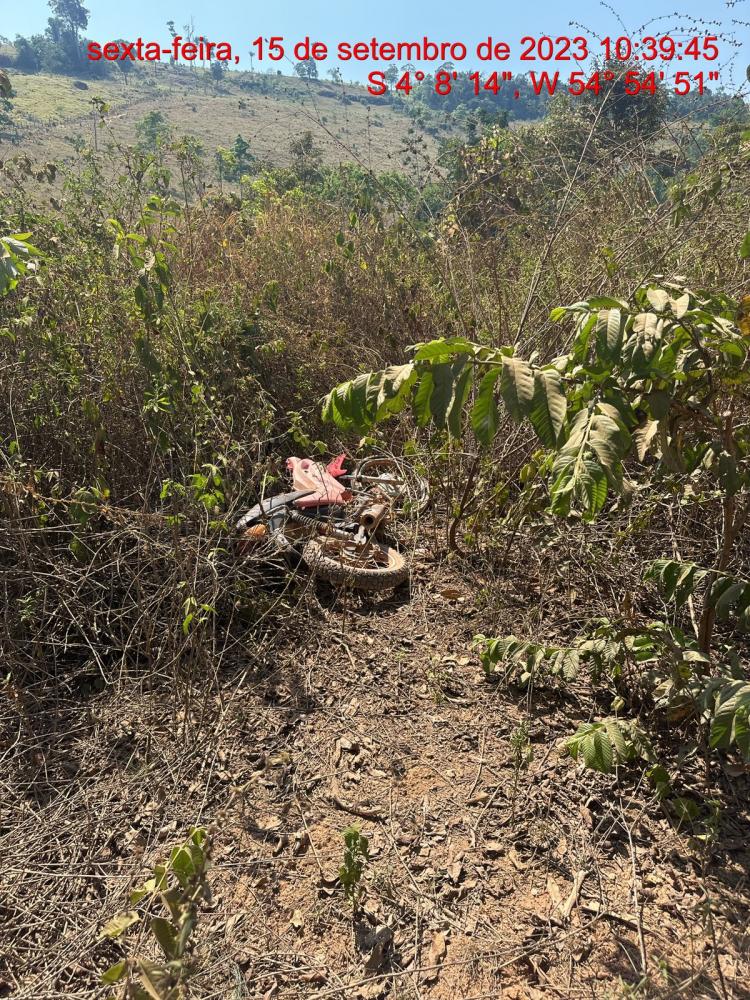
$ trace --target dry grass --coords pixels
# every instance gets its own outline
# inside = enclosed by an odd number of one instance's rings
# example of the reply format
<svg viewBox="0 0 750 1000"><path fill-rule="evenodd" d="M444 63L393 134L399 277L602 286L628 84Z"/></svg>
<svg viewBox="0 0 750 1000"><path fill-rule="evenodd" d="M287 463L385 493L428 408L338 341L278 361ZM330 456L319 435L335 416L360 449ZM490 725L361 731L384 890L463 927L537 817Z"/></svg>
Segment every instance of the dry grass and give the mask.
<svg viewBox="0 0 750 1000"><path fill-rule="evenodd" d="M404 166L404 148L411 126L409 118L384 104L343 103L337 96L328 96L335 88L288 78L273 81L274 92L266 94L241 89L230 77L218 91L201 72L176 75L161 67L157 72L141 72L128 85L119 77L88 81L88 90L77 90L73 76L13 73L14 104L21 148L31 156L45 160L72 161L71 142L78 137L93 142L92 96L102 97L111 107L107 117L114 138L123 143L135 143L135 125L148 111L161 110L178 135L192 135L201 141L210 155L219 145L229 147L239 133L249 142L254 156L277 167L289 162L289 144L303 129L312 129L326 165L356 160L377 171L398 169ZM425 137L427 156L436 157L437 142L429 135ZM8 143L0 144L0 156L19 151ZM351 87L346 90L354 98L366 94L361 87Z"/></svg>

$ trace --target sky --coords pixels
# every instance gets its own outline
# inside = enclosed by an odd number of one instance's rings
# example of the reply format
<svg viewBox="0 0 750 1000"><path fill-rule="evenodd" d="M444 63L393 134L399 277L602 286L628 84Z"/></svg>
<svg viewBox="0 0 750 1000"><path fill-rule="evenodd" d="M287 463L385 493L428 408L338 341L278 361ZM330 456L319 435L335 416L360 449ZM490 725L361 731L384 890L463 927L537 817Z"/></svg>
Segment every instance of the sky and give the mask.
<svg viewBox="0 0 750 1000"><path fill-rule="evenodd" d="M91 14L87 36L100 41L139 37L168 44L167 20L173 19L179 28L192 18L198 33L204 33L214 41L229 41L241 59L240 68L250 69L248 53L251 41L259 36L283 36L287 49L307 35L334 48L338 42L378 39L391 42L419 40L425 35L435 41L462 41L471 50L486 37L509 42L513 56L503 68L546 69L539 61L522 66L517 57L522 36L558 36L589 35L594 52L602 52L596 36L670 34L677 39L709 34L719 35L719 60L697 68L720 69L721 83L732 92L746 82L746 68L750 62L750 0L628 0L620 14L623 24L600 0L577 0L573 6L556 0L502 4L485 0L407 0L380 0L368 3L349 0L302 0L261 4L246 0L84 0ZM0 0L0 34L12 38L42 31L50 12L46 0ZM364 79L371 69L384 68L386 63L348 63L341 67L346 79ZM266 60L255 69L270 67L291 71L290 63L272 64ZM467 57L460 68L484 68L476 58ZM319 65L320 76L337 63L331 58ZM738 50L729 43L732 36L742 45ZM681 68L694 69L693 61Z"/></svg>

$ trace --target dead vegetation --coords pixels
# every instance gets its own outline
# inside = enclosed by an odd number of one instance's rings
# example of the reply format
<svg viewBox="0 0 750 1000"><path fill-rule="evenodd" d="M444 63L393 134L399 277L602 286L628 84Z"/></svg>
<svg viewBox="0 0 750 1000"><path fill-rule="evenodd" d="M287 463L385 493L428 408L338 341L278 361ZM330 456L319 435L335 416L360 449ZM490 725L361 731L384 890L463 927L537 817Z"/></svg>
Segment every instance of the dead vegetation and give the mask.
<svg viewBox="0 0 750 1000"><path fill-rule="evenodd" d="M743 996L747 942L747 775L721 779L721 835L708 847L688 829L675 829L644 784L583 777L559 751L571 721L589 715L585 690L516 700L485 682L468 645L489 618L473 599L481 580L423 552L409 594L363 604L305 590L293 627L259 642L241 666L229 653L216 683L197 677L191 698L182 704L165 681L149 674L104 693L91 686L53 691L51 683L23 693L6 722L12 754L6 761L5 876L6 990L16 997L83 997L121 948L98 937L104 921L127 905L127 892L189 827L218 818L210 877L214 898L200 916L194 987L199 996L481 997L500 991L510 996L618 996L629 982L645 996L722 996L720 971L727 996ZM371 841L361 897L354 913L336 885L345 828L354 822ZM528 601L534 584L512 567L497 582L491 621L509 628L536 616ZM555 622L584 602L595 601L584 562L565 583L547 579L545 589ZM531 753L518 774L512 740L523 720Z"/></svg>

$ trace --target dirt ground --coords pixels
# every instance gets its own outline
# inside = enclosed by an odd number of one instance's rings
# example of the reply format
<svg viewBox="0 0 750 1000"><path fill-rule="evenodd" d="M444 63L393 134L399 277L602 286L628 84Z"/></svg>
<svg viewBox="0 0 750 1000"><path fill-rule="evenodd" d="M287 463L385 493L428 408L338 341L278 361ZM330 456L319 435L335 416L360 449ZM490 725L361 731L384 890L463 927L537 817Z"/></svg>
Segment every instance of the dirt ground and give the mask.
<svg viewBox="0 0 750 1000"><path fill-rule="evenodd" d="M592 709L581 693L537 692L530 701L486 681L471 642L493 624L521 632L535 598L528 582L500 576L482 581L496 593L491 616L474 595L482 589L476 574L418 552L410 590L375 599L340 599L315 584L306 588L293 619L231 651L218 685L204 684L202 700L126 678L104 692L94 678L61 678L53 700L25 693L3 703L0 995L39 1000L106 996L96 979L108 965L143 942L135 932L118 942L100 941L101 924L127 905L127 892L198 822L213 829L212 900L198 922L192 995L207 998L390 998L394 1000L572 997L748 997L748 775L736 768L716 779L723 805L720 834L711 847L670 821L648 787L629 776L593 777L560 752L561 741ZM354 822L371 841L358 907L345 900L336 878L343 854L342 831ZM527 723L534 759L516 771L510 739L522 719ZM576 620L569 592L551 601Z"/></svg>

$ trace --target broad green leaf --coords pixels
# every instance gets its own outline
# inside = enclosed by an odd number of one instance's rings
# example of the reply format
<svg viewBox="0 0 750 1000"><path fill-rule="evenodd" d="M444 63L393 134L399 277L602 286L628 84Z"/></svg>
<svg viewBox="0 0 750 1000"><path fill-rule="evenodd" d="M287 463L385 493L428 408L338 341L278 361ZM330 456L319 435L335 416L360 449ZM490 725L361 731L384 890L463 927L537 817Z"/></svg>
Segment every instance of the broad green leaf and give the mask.
<svg viewBox="0 0 750 1000"><path fill-rule="evenodd" d="M718 691L712 715L710 734L710 744L712 748L728 749L735 744L746 759L750 758L750 727L748 720L750 713L750 682L738 680L728 682L721 686Z"/></svg>
<svg viewBox="0 0 750 1000"><path fill-rule="evenodd" d="M645 579L656 581L666 600L674 600L678 607L682 606L694 592L696 586L708 575L708 571L699 567L694 563L668 559L657 559L650 565L644 576Z"/></svg>
<svg viewBox="0 0 750 1000"><path fill-rule="evenodd" d="M534 392L529 415L537 434L544 445L551 448L556 445L565 421L567 406L567 400L562 389L560 374L555 369L542 369L534 372Z"/></svg>
<svg viewBox="0 0 750 1000"><path fill-rule="evenodd" d="M116 983L122 979L126 972L127 966L126 960L122 959L109 967L100 977L100 982L104 985L110 985Z"/></svg>
<svg viewBox="0 0 750 1000"><path fill-rule="evenodd" d="M626 761L628 754L625 737L620 724L616 719L608 719L603 724L607 735L613 747L617 757L621 761Z"/></svg>
<svg viewBox="0 0 750 1000"><path fill-rule="evenodd" d="M582 752L585 764L592 769L606 774L612 771L614 762L613 747L606 733L600 729L595 729L582 740Z"/></svg>
<svg viewBox="0 0 750 1000"><path fill-rule="evenodd" d="M13 290L17 285L22 276L26 274L34 259L42 256L39 250L28 242L29 233L22 233L0 238L0 297Z"/></svg>
<svg viewBox="0 0 750 1000"><path fill-rule="evenodd" d="M512 417L519 422L529 414L535 390L535 382L531 366L524 360L513 357L502 357L501 393L504 401Z"/></svg>
<svg viewBox="0 0 750 1000"><path fill-rule="evenodd" d="M586 521L594 519L606 502L607 490L607 475L597 460L589 455L562 453L556 459L552 468L553 481L550 487L551 508L554 513L563 516L569 515L575 504Z"/></svg>
<svg viewBox="0 0 750 1000"><path fill-rule="evenodd" d="M470 391L473 377L473 365L467 364L461 372L456 381L453 397L450 403L447 415L447 424L450 434L455 438L460 438L462 430L462 419L463 409Z"/></svg>
<svg viewBox="0 0 750 1000"><path fill-rule="evenodd" d="M650 448L651 444L655 437L658 429L658 420L647 420L644 424L635 431L633 435L633 440L637 456L639 461L643 461Z"/></svg>
<svg viewBox="0 0 750 1000"><path fill-rule="evenodd" d="M642 313L637 314L633 320L633 330L635 333L651 339L657 339L661 336L664 320L650 312Z"/></svg>
<svg viewBox="0 0 750 1000"><path fill-rule="evenodd" d="M438 339L425 343L416 345L412 348L414 352L413 361L446 361L459 354L474 355L477 350L477 345L461 337Z"/></svg>
<svg viewBox="0 0 750 1000"><path fill-rule="evenodd" d="M670 395L663 390L654 390L643 397L648 406L649 411L654 420L658 421L664 418L669 411L672 401Z"/></svg>
<svg viewBox="0 0 750 1000"><path fill-rule="evenodd" d="M729 613L736 604L738 600L745 596L746 590L750 589L747 584L729 581L729 586L722 590L721 594L715 601L715 606L717 617L721 620L725 620L729 617Z"/></svg>
<svg viewBox="0 0 750 1000"><path fill-rule="evenodd" d="M627 310L628 306L627 302L622 300L607 296L595 296L587 301L586 306L591 310Z"/></svg>
<svg viewBox="0 0 750 1000"><path fill-rule="evenodd" d="M427 369L422 375L413 399L413 412L419 426L424 427L429 423L431 415L430 405L430 401L434 387L433 376L431 370Z"/></svg>
<svg viewBox="0 0 750 1000"><path fill-rule="evenodd" d="M743 259L750 259L750 231L748 231L745 236L741 245L740 250L740 257Z"/></svg>
<svg viewBox="0 0 750 1000"><path fill-rule="evenodd" d="M118 937L131 926L140 920L139 914L135 911L128 911L119 913L109 920L102 928L100 933L100 937L114 938Z"/></svg>
<svg viewBox="0 0 750 1000"><path fill-rule="evenodd" d="M409 363L402 365L389 367L382 373L375 410L373 416L376 422L381 420L387 415L398 413L404 406L410 389L417 375L414 364Z"/></svg>
<svg viewBox="0 0 750 1000"><path fill-rule="evenodd" d="M617 361L620 355L624 332L624 318L619 308L609 308L598 313L595 327L596 345L597 354L601 360L610 363Z"/></svg>
<svg viewBox="0 0 750 1000"><path fill-rule="evenodd" d="M672 299L672 311L677 319L681 319L690 307L691 301L691 297L689 292L686 292L677 299Z"/></svg>
<svg viewBox="0 0 750 1000"><path fill-rule="evenodd" d="M403 409L408 399L412 385L417 377L417 372L412 362L404 365L392 366L380 372L366 373L337 386L325 397L322 408L322 416L324 420L333 422L342 429L367 430L374 424Z"/></svg>
<svg viewBox="0 0 750 1000"><path fill-rule="evenodd" d="M455 395L459 378L466 367L466 359L459 358L449 363L438 363L431 366L434 385L430 400L430 411L435 425L440 429L444 429L446 425L448 412Z"/></svg>
<svg viewBox="0 0 750 1000"><path fill-rule="evenodd" d="M580 364L585 364L587 360L589 352L589 345L592 332L596 326L597 318L596 313L587 313L580 317L578 324L572 350L572 356L574 360Z"/></svg>
<svg viewBox="0 0 750 1000"><path fill-rule="evenodd" d="M619 483L621 461L628 449L630 442L629 436L622 426L615 421L612 417L604 413L596 412L591 420L588 444L614 484Z"/></svg>
<svg viewBox="0 0 750 1000"><path fill-rule="evenodd" d="M617 415L616 409L600 402L595 410L581 409L572 420L567 440L558 453L553 464L550 491L553 512L566 516L577 505L583 517L588 520L593 519L603 506L606 499L608 482L619 491L622 481L621 461L630 444L629 434L611 414Z"/></svg>
<svg viewBox="0 0 750 1000"><path fill-rule="evenodd" d="M177 934L171 923L164 918L156 917L151 919L149 926L161 948L167 960L173 960L177 955L176 947L177 943Z"/></svg>
<svg viewBox="0 0 750 1000"><path fill-rule="evenodd" d="M472 428L477 438L482 445L486 446L490 444L496 434L498 425L498 413L495 395L495 386L502 369L498 366L486 372L480 383L470 417Z"/></svg>
<svg viewBox="0 0 750 1000"><path fill-rule="evenodd" d="M166 990L171 982L170 970L148 959L140 959L138 963L138 973L145 991L152 1000L163 1000Z"/></svg>

